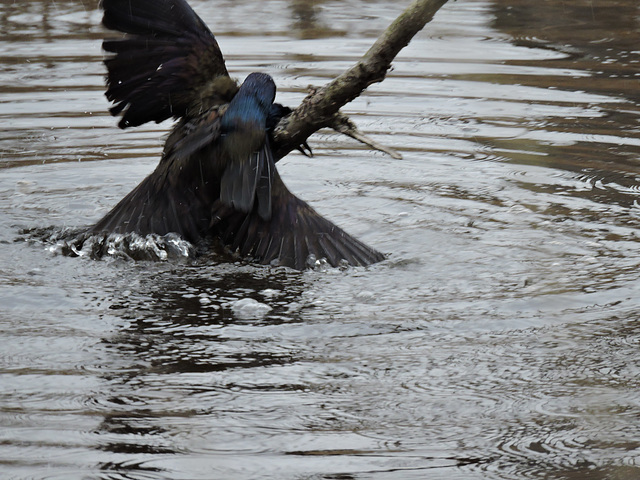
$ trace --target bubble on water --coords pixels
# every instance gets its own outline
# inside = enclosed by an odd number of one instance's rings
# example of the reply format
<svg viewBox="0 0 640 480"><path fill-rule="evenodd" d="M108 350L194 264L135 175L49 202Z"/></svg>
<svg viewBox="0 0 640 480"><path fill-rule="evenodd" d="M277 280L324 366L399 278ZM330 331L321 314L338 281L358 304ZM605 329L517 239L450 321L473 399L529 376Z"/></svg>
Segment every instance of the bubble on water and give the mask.
<svg viewBox="0 0 640 480"><path fill-rule="evenodd" d="M364 290L355 294L355 298L360 301L367 302L373 302L376 298L376 296L374 292L366 290Z"/></svg>
<svg viewBox="0 0 640 480"><path fill-rule="evenodd" d="M273 309L268 305L257 301L257 300L250 298L245 298L233 302L231 306L233 312L235 316L241 319L258 319L263 318Z"/></svg>
<svg viewBox="0 0 640 480"><path fill-rule="evenodd" d="M258 293L262 294L265 298L272 298L278 296L281 292L277 290L269 288L267 289L262 290Z"/></svg>

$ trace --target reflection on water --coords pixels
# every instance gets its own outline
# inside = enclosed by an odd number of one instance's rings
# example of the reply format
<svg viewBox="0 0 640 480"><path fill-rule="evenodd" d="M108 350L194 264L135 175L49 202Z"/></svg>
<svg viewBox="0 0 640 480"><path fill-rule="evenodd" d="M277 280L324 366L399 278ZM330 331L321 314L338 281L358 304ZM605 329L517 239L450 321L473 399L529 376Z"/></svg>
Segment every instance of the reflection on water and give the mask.
<svg viewBox="0 0 640 480"><path fill-rule="evenodd" d="M155 167L168 125L150 125L127 133L118 130L104 100L100 16L96 0L12 2L0 1L0 305L0 466L6 478L200 479L247 478L636 479L640 474L639 329L640 113L640 8L635 0L554 2L462 0L450 2L400 56L388 78L345 109L368 135L403 152L404 160L393 160L325 131L311 138L315 159L293 155L281 162L286 183L321 212L390 255L386 262L364 269L299 272L229 263L215 256L134 262L116 256L99 260L65 257L22 229L74 229L94 222ZM193 5L217 35L230 70L241 79L254 69L271 73L279 87L278 101L295 106L311 84L322 84L354 62L402 8L397 2L356 0L233 2L193 0Z"/></svg>

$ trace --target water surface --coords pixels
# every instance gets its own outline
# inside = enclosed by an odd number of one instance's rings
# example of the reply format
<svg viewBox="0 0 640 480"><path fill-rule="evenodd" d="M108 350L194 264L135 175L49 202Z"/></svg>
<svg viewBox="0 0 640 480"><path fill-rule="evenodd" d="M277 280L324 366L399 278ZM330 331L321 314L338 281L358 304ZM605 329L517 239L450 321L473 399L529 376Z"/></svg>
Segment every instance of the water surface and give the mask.
<svg viewBox="0 0 640 480"><path fill-rule="evenodd" d="M311 160L294 153L278 164L288 186L334 222L390 256L385 262L366 268L302 272L223 262L214 256L151 262L126 260L119 255L98 260L65 257L23 229L84 227L97 220L156 166L169 122L120 132L104 98L100 14L95 0L0 2L0 470L7 479L415 478L452 479L632 479L640 477L640 275L638 250L640 217L640 10L635 0L561 2L459 0L448 4L399 56L389 77L344 109L368 135L404 154L398 161L325 130L309 139L316 154ZM279 102L296 106L310 85L322 85L354 63L402 8L401 1L192 1L193 6L216 34L231 73L241 79L257 69L275 77Z"/></svg>

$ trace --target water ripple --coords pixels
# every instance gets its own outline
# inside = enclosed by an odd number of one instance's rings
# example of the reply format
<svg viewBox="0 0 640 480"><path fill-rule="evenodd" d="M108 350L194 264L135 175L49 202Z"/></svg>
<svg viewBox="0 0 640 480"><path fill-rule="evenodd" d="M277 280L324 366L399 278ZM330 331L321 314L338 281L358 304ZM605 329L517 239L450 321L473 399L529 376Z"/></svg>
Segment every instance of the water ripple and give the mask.
<svg viewBox="0 0 640 480"><path fill-rule="evenodd" d="M116 128L103 95L102 30L97 1L62 0L1 3L0 116L6 126L0 133L0 344L0 453L6 478L196 479L225 478L425 478L463 480L543 478L637 478L640 431L638 301L640 111L636 77L639 63L637 1L620 0L613 9L590 2L538 2L534 16L527 1L450 1L398 57L386 78L344 109L367 135L404 153L396 161L326 130L310 138L316 158L293 154L278 164L289 188L348 231L389 254L389 260L370 267L299 272L221 261L215 253L192 258L195 247L173 236L81 236L82 226L93 224L155 167L169 123L123 132ZM354 63L402 8L399 2L191 1L215 33L233 75L242 78L255 68L275 76L279 103L295 106L307 93L309 85L322 85Z"/></svg>

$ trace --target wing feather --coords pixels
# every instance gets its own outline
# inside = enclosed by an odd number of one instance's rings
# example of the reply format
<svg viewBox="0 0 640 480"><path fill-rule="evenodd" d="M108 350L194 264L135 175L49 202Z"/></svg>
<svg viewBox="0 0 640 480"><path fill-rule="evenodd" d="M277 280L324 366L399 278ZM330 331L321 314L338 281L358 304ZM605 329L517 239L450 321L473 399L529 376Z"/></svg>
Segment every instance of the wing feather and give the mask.
<svg viewBox="0 0 640 480"><path fill-rule="evenodd" d="M211 83L216 77L228 75L221 52L214 36L205 24L184 0L103 0L102 5L104 12L103 23L106 28L128 34L122 39L105 41L102 48L114 54L104 61L108 71L106 97L115 104L110 110L113 115L123 114L118 126L124 128L140 125L150 121L160 122L168 118L188 115L189 111L201 108L201 103L214 94Z"/></svg>
<svg viewBox="0 0 640 480"><path fill-rule="evenodd" d="M325 258L331 266L339 266L343 260L352 265L367 265L384 260L384 255L354 238L320 215L306 203L291 193L284 184L272 162L272 195L271 199L272 211L268 220L260 216L257 205L248 213L237 211L222 202L214 203L211 232L220 238L229 249L244 258L264 264L275 264L288 266L300 270L307 268L310 254L317 259Z"/></svg>

